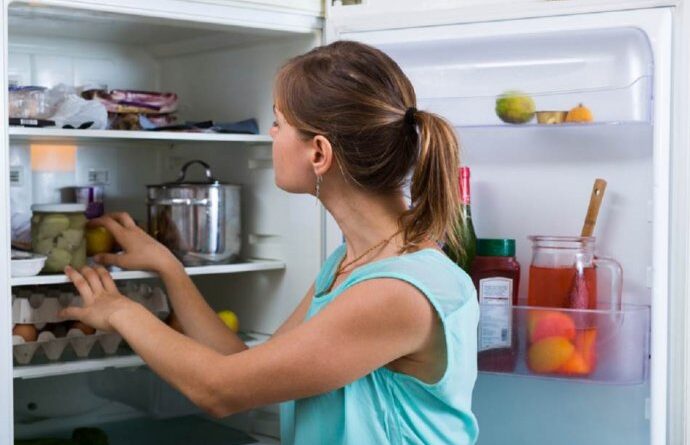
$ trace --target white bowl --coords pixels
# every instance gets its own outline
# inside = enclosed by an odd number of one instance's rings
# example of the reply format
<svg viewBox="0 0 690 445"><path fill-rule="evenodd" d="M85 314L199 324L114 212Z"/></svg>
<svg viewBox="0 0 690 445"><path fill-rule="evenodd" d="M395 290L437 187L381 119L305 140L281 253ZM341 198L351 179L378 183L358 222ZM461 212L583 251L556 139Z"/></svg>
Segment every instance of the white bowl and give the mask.
<svg viewBox="0 0 690 445"><path fill-rule="evenodd" d="M11 277L22 277L38 275L43 268L48 256L32 253L13 250L11 252Z"/></svg>

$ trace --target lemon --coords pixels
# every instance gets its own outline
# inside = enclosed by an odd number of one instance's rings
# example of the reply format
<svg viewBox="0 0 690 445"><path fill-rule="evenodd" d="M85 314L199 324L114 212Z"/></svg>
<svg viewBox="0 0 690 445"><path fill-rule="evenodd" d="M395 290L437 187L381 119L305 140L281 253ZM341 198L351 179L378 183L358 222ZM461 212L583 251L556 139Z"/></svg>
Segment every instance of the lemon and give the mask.
<svg viewBox="0 0 690 445"><path fill-rule="evenodd" d="M238 332L239 328L239 321L237 315L233 312L229 310L222 310L218 312L218 315L225 324L234 332Z"/></svg>
<svg viewBox="0 0 690 445"><path fill-rule="evenodd" d="M107 253L113 250L115 240L111 233L104 227L99 226L92 228L88 228L85 234L87 246L87 255L92 256L101 253Z"/></svg>
<svg viewBox="0 0 690 445"><path fill-rule="evenodd" d="M518 91L508 91L501 95L496 100L496 106L495 110L499 118L503 121L509 123L518 124L527 123L534 117L535 111L535 105L534 101L530 96Z"/></svg>

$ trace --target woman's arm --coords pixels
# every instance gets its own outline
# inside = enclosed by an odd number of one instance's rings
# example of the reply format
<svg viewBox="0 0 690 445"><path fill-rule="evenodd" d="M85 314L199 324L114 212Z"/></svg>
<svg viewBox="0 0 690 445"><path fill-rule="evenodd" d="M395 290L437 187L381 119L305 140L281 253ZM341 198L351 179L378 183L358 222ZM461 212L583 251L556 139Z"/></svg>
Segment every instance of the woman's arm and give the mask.
<svg viewBox="0 0 690 445"><path fill-rule="evenodd" d="M100 264L113 265L127 269L140 269L154 271L160 276L165 286L173 309L186 335L202 343L223 354L229 354L248 349L244 342L226 326L204 299L182 265L167 248L158 242L136 225L128 213L113 213L92 221L91 224L103 226L111 232L123 249L123 254L100 254L95 258Z"/></svg>
<svg viewBox="0 0 690 445"><path fill-rule="evenodd" d="M314 294L314 286L313 283L299 304L292 313L275 332L273 335L275 337L283 334L293 329L298 326L304 321Z"/></svg>
<svg viewBox="0 0 690 445"><path fill-rule="evenodd" d="M220 417L262 405L311 396L341 387L398 358L417 351L432 338L437 316L428 300L415 288L398 280L378 279L361 283L347 290L313 318L257 347L231 355L223 355L170 329L141 306L123 297L110 295L107 272L96 272L86 269L85 278L73 271L68 272L85 299L84 308L68 308L63 314L81 319L102 329L116 329L153 370L207 412Z"/></svg>
<svg viewBox="0 0 690 445"><path fill-rule="evenodd" d="M191 279L186 273L183 266L179 262L177 266L170 267L160 271L160 276L164 283L174 312L184 330L184 334L222 354L232 354L247 349L246 344L231 330L224 323L203 297Z"/></svg>

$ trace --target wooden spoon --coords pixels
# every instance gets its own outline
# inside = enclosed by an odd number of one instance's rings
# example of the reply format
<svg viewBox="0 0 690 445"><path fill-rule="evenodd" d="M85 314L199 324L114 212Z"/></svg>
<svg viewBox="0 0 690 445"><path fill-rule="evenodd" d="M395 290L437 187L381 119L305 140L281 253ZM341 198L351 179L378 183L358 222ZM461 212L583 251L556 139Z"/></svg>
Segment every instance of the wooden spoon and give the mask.
<svg viewBox="0 0 690 445"><path fill-rule="evenodd" d="M589 292L587 288L587 283L584 274L584 268L582 255L578 254L576 258L576 275L570 293L570 308L575 309L587 309L589 306ZM588 237L592 236L607 184L605 180L596 178L593 188L587 213L581 234L582 237Z"/></svg>
<svg viewBox="0 0 690 445"><path fill-rule="evenodd" d="M592 236L596 223L607 184L605 180L597 178L594 184L587 213L581 234L582 237L587 237Z"/></svg>

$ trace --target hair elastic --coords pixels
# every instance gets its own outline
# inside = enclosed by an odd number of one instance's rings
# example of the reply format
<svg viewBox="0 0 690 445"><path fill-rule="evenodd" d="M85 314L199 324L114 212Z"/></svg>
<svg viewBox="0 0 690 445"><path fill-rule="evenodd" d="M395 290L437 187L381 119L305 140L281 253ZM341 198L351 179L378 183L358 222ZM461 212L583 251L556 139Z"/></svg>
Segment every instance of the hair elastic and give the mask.
<svg viewBox="0 0 690 445"><path fill-rule="evenodd" d="M416 121L415 116L418 110L414 107L409 107L406 111L404 116L404 120L407 124L412 125L416 125Z"/></svg>

